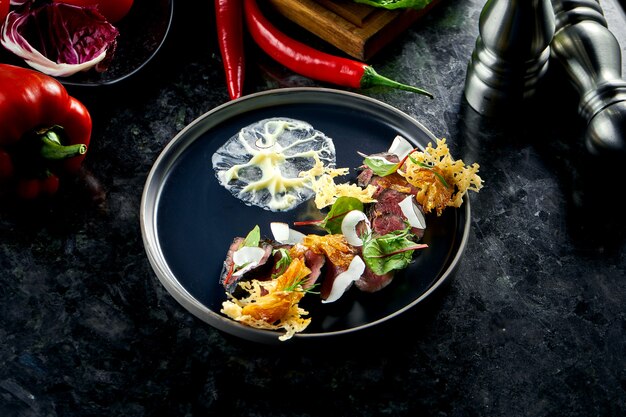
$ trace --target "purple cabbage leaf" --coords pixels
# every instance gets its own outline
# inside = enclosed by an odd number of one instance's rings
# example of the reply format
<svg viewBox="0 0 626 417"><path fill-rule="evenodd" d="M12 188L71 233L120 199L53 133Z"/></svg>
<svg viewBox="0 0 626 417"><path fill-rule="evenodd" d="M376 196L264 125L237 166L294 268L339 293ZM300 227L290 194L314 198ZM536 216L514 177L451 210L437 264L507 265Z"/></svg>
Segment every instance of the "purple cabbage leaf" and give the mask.
<svg viewBox="0 0 626 417"><path fill-rule="evenodd" d="M6 49L23 59L30 67L49 75L59 77L69 76L93 68L101 73L106 70L114 54L119 34L118 29L112 25L93 7L82 7L59 3L53 3L39 6L28 4L9 13L2 28L0 42Z"/></svg>

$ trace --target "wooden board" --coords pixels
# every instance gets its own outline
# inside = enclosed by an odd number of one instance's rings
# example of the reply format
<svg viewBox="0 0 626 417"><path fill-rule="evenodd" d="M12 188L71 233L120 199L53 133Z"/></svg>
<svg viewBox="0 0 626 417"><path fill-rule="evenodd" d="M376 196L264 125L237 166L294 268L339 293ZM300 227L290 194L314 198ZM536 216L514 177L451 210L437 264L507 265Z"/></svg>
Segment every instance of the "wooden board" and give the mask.
<svg viewBox="0 0 626 417"><path fill-rule="evenodd" d="M422 10L397 10L391 11L353 2L352 0L269 0L276 10L285 17L349 55L360 60L367 61L425 14L441 0L435 0Z"/></svg>

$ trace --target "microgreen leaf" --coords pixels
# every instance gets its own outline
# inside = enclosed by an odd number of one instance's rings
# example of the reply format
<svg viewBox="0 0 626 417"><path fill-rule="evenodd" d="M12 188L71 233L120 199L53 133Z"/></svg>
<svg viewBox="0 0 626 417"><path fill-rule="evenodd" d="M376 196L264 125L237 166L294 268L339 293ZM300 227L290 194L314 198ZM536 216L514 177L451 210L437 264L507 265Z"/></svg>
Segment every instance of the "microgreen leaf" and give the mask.
<svg viewBox="0 0 626 417"><path fill-rule="evenodd" d="M391 174L397 171L397 169L402 165L399 163L393 163L382 157L376 156L373 156L364 158L364 164L369 167L373 171L375 175L383 177Z"/></svg>
<svg viewBox="0 0 626 417"><path fill-rule="evenodd" d="M372 271L378 275L382 275L396 269L403 269L407 267L411 261L414 250L426 247L426 245L418 245L411 239L412 235L408 228L403 230L395 231L379 237L369 239L365 241L362 251L365 262Z"/></svg>
<svg viewBox="0 0 626 417"><path fill-rule="evenodd" d="M287 250L283 248L280 248L273 251L273 255L280 252L280 257L276 263L274 267L275 271L271 277L272 279L276 278L284 273L290 264L292 259Z"/></svg>
<svg viewBox="0 0 626 417"><path fill-rule="evenodd" d="M240 247L249 246L254 247L258 247L260 243L260 229L258 225L256 225L247 235L244 240L241 244Z"/></svg>
<svg viewBox="0 0 626 417"><path fill-rule="evenodd" d="M319 225L331 234L336 234L341 233L341 224L346 214L353 210L363 211L363 203L356 198L343 196L340 197L334 202L326 216Z"/></svg>
<svg viewBox="0 0 626 417"><path fill-rule="evenodd" d="M306 289L302 286L308 278L308 276L306 276L301 279L294 282L290 285L284 288L283 291L290 292L295 291L299 291L307 293L315 294L319 294L319 292L313 290L319 286L319 284L317 283L307 288Z"/></svg>

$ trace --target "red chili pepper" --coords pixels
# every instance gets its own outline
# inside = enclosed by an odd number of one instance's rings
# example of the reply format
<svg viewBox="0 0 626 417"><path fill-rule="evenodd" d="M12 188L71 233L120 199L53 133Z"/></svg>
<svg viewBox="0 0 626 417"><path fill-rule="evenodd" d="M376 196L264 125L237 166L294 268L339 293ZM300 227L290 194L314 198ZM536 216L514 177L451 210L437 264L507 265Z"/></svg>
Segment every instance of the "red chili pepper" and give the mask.
<svg viewBox="0 0 626 417"><path fill-rule="evenodd" d="M244 0L244 10L248 29L255 42L269 55L278 62L293 71L309 78L342 86L354 88L365 88L373 86L386 86L418 93L433 98L432 94L422 89L400 83L380 75L370 66L362 62L322 52L289 37L272 25L262 13L258 6L256 0Z"/></svg>
<svg viewBox="0 0 626 417"><path fill-rule="evenodd" d="M89 112L83 104L69 95L64 87L56 79L37 71L0 63L0 191L14 193L24 198L32 199L44 194L55 194L59 186L59 177L65 174L75 174L80 170L91 136L92 122Z"/></svg>
<svg viewBox="0 0 626 417"><path fill-rule="evenodd" d="M243 29L242 0L215 0L215 9L218 40L219 45L224 67L228 91L231 99L239 98L242 94L244 79L245 62L244 58Z"/></svg>

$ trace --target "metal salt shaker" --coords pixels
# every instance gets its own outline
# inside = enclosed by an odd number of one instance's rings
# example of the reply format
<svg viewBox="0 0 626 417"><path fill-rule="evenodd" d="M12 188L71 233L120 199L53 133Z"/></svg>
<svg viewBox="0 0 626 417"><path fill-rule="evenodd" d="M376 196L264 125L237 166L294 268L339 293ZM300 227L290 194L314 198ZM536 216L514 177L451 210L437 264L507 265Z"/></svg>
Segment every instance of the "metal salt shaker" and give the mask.
<svg viewBox="0 0 626 417"><path fill-rule="evenodd" d="M534 96L544 74L546 73L550 56L550 45L555 29L554 12L550 0L488 0L481 12L479 23L479 35L467 69L464 94L469 105L479 113L488 116L495 116L524 104L526 100Z"/></svg>
<svg viewBox="0 0 626 417"><path fill-rule="evenodd" d="M551 46L551 54L561 63L580 96L578 112L588 124L585 134L585 143L591 154L624 157L626 153L626 81L621 79L621 52L619 43L609 30L601 8L596 0L552 0L556 19L556 31Z"/></svg>

